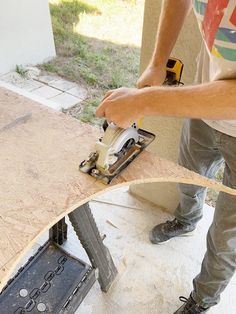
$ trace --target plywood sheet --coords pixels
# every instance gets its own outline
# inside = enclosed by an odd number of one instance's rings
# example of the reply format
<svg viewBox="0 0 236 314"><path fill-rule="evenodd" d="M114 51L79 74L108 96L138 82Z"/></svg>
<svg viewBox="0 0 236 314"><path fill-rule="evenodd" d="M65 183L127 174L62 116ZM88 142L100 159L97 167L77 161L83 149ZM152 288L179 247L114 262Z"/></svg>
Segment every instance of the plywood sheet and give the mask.
<svg viewBox="0 0 236 314"><path fill-rule="evenodd" d="M94 148L94 144L98 139L100 131L97 127L81 124L76 120L54 111L4 89L0 89L0 229L1 233L0 242L0 291L6 283L19 260L41 234L52 226L64 216L79 206L85 203L99 194L122 185L128 185L135 182L139 183L146 182L181 182L211 187L219 191L223 191L236 195L236 191L213 181L202 177L175 164L150 153L145 152L133 162L111 186L105 186L89 176L78 171L78 165Z"/></svg>

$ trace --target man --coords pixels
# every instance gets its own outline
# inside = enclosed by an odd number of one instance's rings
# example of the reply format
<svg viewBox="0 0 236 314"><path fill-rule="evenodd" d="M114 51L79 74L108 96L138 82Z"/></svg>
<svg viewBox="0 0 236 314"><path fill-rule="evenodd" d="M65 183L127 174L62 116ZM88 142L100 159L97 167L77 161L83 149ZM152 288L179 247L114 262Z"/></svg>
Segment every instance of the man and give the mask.
<svg viewBox="0 0 236 314"><path fill-rule="evenodd" d="M161 86L165 78L167 61L175 44L184 21L192 6L192 0L164 0L162 8L155 49L149 65L137 82L138 89L123 88L108 92L97 110L97 115L115 123L122 127L127 127L142 116L154 115L184 117L190 118L184 122L180 147L179 164L211 179L224 159L225 165L223 184L236 189L236 0L193 0L194 9L203 39L203 44L198 62L198 85L178 88L165 87ZM202 265L200 273L193 281L194 288L188 299L180 298L185 303L174 313L205 313L220 301L220 295L234 274L236 267L236 198L221 192L218 198L213 221L207 236L207 249ZM190 232L196 228L197 222L201 219L206 189L197 186L180 184L180 203L175 212L175 219L161 224L154 227L150 235L151 242L158 244Z"/></svg>

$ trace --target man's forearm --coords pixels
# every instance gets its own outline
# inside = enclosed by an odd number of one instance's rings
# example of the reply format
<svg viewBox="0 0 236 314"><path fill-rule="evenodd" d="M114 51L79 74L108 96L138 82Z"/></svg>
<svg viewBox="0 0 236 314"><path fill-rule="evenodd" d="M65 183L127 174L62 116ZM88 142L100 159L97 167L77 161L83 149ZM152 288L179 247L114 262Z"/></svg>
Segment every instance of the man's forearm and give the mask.
<svg viewBox="0 0 236 314"><path fill-rule="evenodd" d="M156 44L151 62L152 66L166 64L168 59L175 44L186 17L190 11L191 5L191 0L162 0L162 7L156 40Z"/></svg>
<svg viewBox="0 0 236 314"><path fill-rule="evenodd" d="M236 120L236 80L223 80L221 81L216 81L200 85L176 88L177 87L151 87L145 90L140 91L139 99L140 111L145 115L155 115L168 116L210 119L223 119Z"/></svg>

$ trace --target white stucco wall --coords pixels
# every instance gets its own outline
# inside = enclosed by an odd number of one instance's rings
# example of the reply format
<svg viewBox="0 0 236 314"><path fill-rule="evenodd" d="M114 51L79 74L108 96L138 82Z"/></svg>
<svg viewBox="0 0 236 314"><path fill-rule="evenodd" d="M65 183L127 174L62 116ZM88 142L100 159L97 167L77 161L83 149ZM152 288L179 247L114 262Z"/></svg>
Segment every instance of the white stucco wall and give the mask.
<svg viewBox="0 0 236 314"><path fill-rule="evenodd" d="M0 75L14 69L16 65L24 65L29 64L34 65L55 56L55 49L49 10L48 0L1 0L0 5Z"/></svg>

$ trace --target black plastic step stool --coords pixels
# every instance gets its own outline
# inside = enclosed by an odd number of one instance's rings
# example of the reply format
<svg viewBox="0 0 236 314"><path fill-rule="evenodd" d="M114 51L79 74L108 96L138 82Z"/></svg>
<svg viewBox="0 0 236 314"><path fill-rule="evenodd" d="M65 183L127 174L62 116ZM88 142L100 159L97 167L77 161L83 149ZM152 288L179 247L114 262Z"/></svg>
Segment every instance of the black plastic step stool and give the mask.
<svg viewBox="0 0 236 314"><path fill-rule="evenodd" d="M91 266L69 254L59 246L67 240L67 226L64 218L52 227L49 232L49 241L42 247L38 251L18 272L8 283L0 295L0 314L23 314L28 313L35 314L42 313L65 314L74 313L89 291L95 282L98 272L98 278L102 291L107 292L117 274L117 270L115 267L109 251L104 245L93 217L88 203L69 213L69 218L75 231L91 262Z"/></svg>

